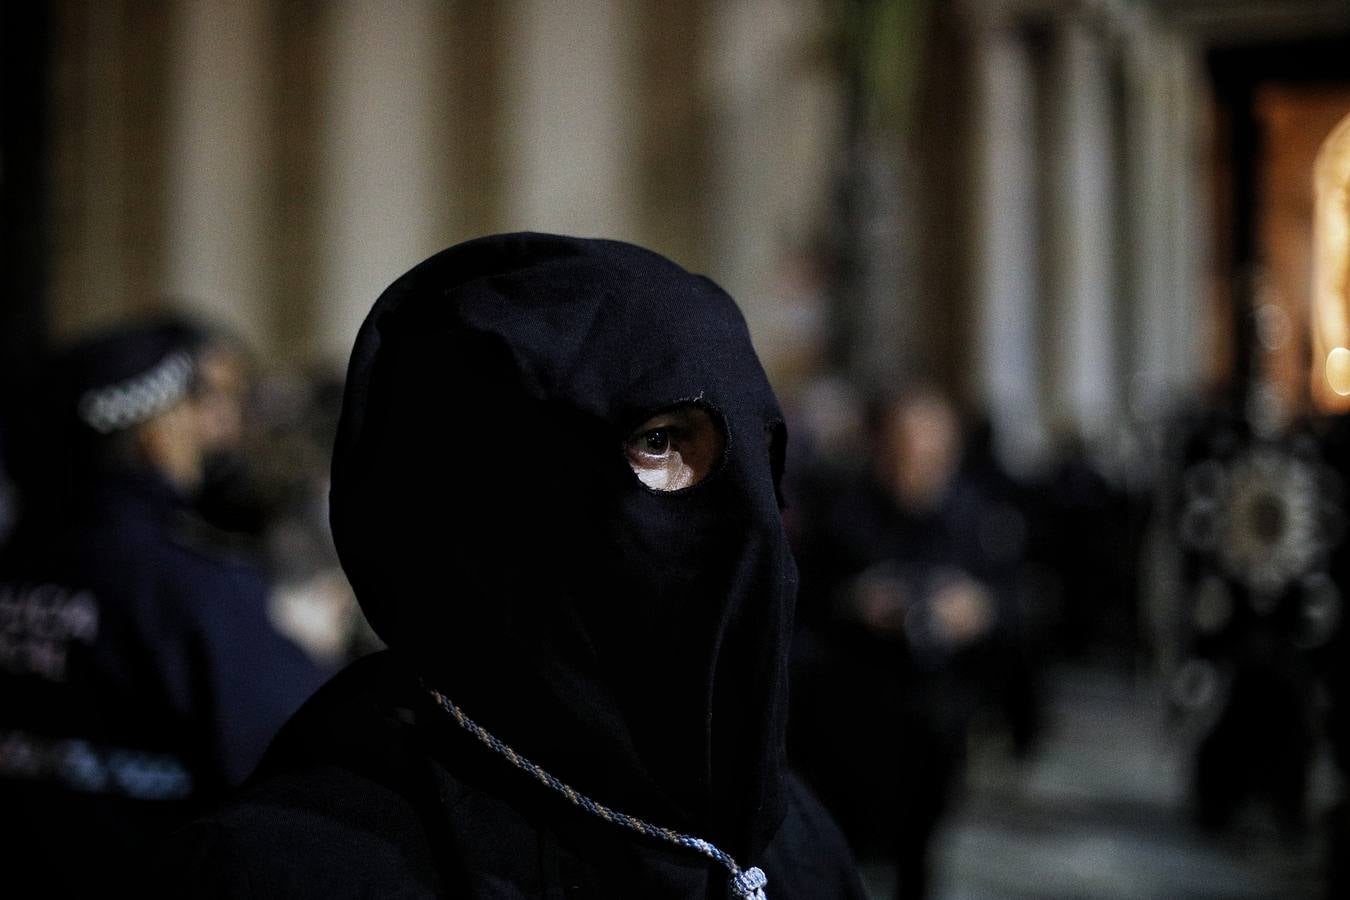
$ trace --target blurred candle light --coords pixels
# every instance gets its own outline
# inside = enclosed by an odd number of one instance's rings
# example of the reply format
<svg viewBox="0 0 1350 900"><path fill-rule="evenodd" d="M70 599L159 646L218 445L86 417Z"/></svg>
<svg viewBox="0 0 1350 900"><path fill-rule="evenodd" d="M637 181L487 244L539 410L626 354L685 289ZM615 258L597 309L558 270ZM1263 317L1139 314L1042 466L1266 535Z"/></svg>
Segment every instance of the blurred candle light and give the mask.
<svg viewBox="0 0 1350 900"><path fill-rule="evenodd" d="M1350 314L1350 116L1346 116L1333 130L1322 146L1314 167L1315 206L1314 235L1314 344L1326 353L1322 367L1326 383L1338 396L1350 396Z"/></svg>
<svg viewBox="0 0 1350 900"><path fill-rule="evenodd" d="M1343 347L1335 347L1328 354L1325 367L1327 380L1331 387L1338 395L1345 396L1350 395L1350 349Z"/></svg>

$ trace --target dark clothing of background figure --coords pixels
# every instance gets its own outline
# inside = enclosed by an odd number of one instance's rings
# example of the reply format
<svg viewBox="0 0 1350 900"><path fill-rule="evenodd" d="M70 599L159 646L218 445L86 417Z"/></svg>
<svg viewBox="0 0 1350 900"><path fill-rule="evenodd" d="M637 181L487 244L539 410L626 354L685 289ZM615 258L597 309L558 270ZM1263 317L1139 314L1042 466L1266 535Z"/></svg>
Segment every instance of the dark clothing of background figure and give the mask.
<svg viewBox="0 0 1350 900"><path fill-rule="evenodd" d="M187 828L166 847L159 876L165 896L260 898L453 897L465 900L531 898L639 899L726 898L726 872L720 865L696 853L633 834L574 806L491 752L451 720L392 654L382 653L357 662L321 691L286 727L240 800ZM793 782L786 817L757 863L766 871L774 900L860 900L864 897L841 836L805 789Z"/></svg>
<svg viewBox="0 0 1350 900"><path fill-rule="evenodd" d="M57 532L24 541L25 558L9 560L0 579L0 789L0 833L6 889L25 884L39 897L103 894L138 862L150 843L221 797L255 767L273 734L328 675L273 629L267 614L268 588L258 568L226 551L167 483L149 472L110 472L77 490L78 506Z"/></svg>
<svg viewBox="0 0 1350 900"><path fill-rule="evenodd" d="M978 483L958 473L935 509L922 513L901 508L887 489L866 476L845 487L815 516L802 548L804 628L799 631L795 648L791 745L794 758L861 854L897 862L900 897L925 897L929 879L927 856L932 836L964 768L967 728L983 706L1001 710L1018 746L1025 748L1036 724L1031 674L1020 636L1014 577L1022 560L1022 525L1017 510ZM943 643L932 626L931 601L957 574L979 581L992 600L992 620L985 634L963 644ZM869 626L858 618L854 603L863 580L889 580L906 599L903 622L888 630Z"/></svg>

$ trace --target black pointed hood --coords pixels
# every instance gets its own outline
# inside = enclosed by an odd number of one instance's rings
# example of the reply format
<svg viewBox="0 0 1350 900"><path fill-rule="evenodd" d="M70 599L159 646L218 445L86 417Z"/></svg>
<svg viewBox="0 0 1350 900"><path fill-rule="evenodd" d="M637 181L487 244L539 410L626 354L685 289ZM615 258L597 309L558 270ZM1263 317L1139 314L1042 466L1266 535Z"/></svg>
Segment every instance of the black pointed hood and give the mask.
<svg viewBox="0 0 1350 900"><path fill-rule="evenodd" d="M777 493L785 437L779 410L734 301L715 284L641 248L616 242L524 233L483 238L444 250L401 277L380 297L360 330L352 356L333 466L331 521L340 558L371 623L395 652L487 729L573 787L614 808L712 840L734 855L758 853L783 816L786 659L796 575L781 525ZM624 460L623 438L653 413L685 401L704 405L725 430L726 451L719 465L701 484L663 494L643 487Z"/></svg>

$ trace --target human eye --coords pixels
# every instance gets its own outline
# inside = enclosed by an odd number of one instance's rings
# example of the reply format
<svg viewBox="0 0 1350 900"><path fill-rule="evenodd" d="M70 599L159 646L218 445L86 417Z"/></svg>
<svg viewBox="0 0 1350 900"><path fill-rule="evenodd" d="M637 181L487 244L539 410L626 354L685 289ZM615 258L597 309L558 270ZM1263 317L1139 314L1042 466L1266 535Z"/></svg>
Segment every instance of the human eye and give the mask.
<svg viewBox="0 0 1350 900"><path fill-rule="evenodd" d="M724 444L720 429L708 411L692 404L686 404L650 417L630 434L624 444L625 455L632 471L646 487L660 491L675 491L694 485L707 476L720 458Z"/></svg>
<svg viewBox="0 0 1350 900"><path fill-rule="evenodd" d="M645 454L660 456L668 453L671 447L671 431L667 428L656 428L645 431L641 436L642 450Z"/></svg>

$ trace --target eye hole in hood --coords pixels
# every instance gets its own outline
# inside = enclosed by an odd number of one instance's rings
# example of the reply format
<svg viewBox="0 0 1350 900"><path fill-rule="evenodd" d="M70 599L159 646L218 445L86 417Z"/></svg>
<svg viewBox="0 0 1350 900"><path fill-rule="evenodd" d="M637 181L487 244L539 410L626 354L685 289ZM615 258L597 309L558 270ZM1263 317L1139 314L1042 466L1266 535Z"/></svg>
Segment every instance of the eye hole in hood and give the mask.
<svg viewBox="0 0 1350 900"><path fill-rule="evenodd" d="M675 492L697 485L713 474L723 459L726 447L724 428L719 417L702 405L690 402L677 405L654 414L631 432L624 442L624 455L634 474L645 487L658 492Z"/></svg>

